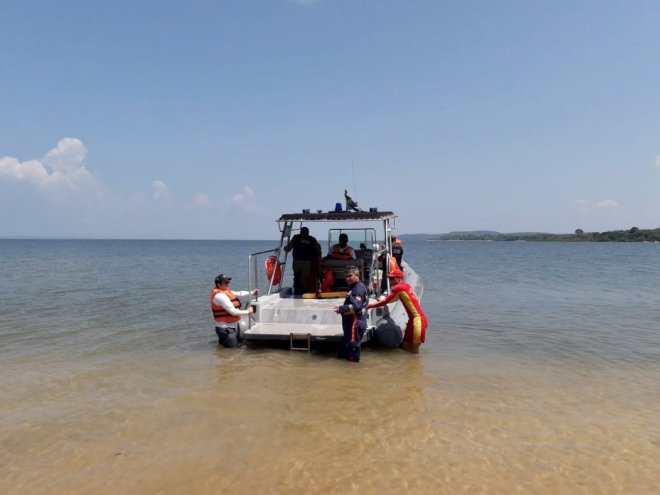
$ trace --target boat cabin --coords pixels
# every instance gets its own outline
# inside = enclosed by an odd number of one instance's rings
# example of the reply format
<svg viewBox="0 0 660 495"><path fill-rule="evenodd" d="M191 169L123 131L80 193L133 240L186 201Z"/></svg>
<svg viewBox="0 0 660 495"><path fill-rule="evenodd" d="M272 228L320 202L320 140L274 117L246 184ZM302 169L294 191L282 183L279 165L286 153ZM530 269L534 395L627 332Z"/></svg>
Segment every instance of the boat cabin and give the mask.
<svg viewBox="0 0 660 495"><path fill-rule="evenodd" d="M321 248L322 258L319 265L311 268L318 273L318 286L315 292L319 294L347 290L348 286L344 276L345 268L350 265L357 266L360 270L362 281L378 296L382 288L386 287L390 280L383 280L384 274L382 270L383 261L388 262L391 255L391 236L396 216L388 211L381 212L373 209L369 211L336 211L311 213L307 210L292 214L284 214L277 220L281 234L279 246L274 252L280 272L280 278L271 278L267 294L281 291L292 272L293 259L290 252L284 250L294 236L299 233L302 227L308 227L311 235L317 239ZM355 258L345 259L336 259L331 256L332 246L338 244L342 235L348 236L348 244L355 254ZM324 225L327 229L324 233L318 225Z"/></svg>

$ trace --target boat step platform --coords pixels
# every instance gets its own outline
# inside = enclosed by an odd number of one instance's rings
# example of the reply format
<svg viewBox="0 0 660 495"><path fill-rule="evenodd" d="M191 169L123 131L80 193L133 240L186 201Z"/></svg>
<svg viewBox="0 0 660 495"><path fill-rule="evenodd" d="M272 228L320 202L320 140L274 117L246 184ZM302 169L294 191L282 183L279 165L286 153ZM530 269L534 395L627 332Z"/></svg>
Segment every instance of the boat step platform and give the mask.
<svg viewBox="0 0 660 495"><path fill-rule="evenodd" d="M279 323L258 323L254 324L244 332L246 340L292 340L292 334L296 340L299 336L303 336L311 341L340 341L344 333L340 321L332 325L289 323L285 322Z"/></svg>

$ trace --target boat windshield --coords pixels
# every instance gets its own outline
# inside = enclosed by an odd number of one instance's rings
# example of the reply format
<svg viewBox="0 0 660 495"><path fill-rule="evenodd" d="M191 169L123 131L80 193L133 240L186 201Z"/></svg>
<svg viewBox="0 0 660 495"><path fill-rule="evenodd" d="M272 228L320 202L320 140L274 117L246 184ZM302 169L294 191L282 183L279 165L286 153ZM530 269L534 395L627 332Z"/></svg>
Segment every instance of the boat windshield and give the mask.
<svg viewBox="0 0 660 495"><path fill-rule="evenodd" d="M327 246L322 246L324 254L329 252L330 248L339 242L339 237L342 233L348 235L348 245L352 247L357 252L361 250L371 249L371 248L376 242L376 233L374 228L331 228L328 232L328 242Z"/></svg>

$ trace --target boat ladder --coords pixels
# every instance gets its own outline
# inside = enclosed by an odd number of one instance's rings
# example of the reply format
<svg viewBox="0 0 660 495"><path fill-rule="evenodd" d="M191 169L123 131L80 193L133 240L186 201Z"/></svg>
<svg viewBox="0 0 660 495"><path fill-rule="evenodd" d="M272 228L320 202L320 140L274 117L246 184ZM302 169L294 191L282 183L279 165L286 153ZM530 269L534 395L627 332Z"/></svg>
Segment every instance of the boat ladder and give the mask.
<svg viewBox="0 0 660 495"><path fill-rule="evenodd" d="M311 354L311 333L302 334L304 333L290 333L290 351L306 351ZM304 346L299 345L295 345L295 341L301 342L299 341L304 341Z"/></svg>

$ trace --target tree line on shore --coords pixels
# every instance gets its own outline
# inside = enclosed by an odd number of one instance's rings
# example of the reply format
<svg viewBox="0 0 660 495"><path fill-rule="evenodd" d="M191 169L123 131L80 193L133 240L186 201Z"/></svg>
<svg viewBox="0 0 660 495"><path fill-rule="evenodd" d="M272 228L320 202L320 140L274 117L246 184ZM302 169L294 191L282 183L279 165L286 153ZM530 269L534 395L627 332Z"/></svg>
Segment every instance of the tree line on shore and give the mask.
<svg viewBox="0 0 660 495"><path fill-rule="evenodd" d="M573 234L527 233L503 233L487 231L467 232L455 232L428 237L431 240L475 240L498 241L529 241L564 242L660 242L660 228L654 229L640 229L635 226L628 230L620 230L601 232L585 232L581 229L577 229Z"/></svg>

